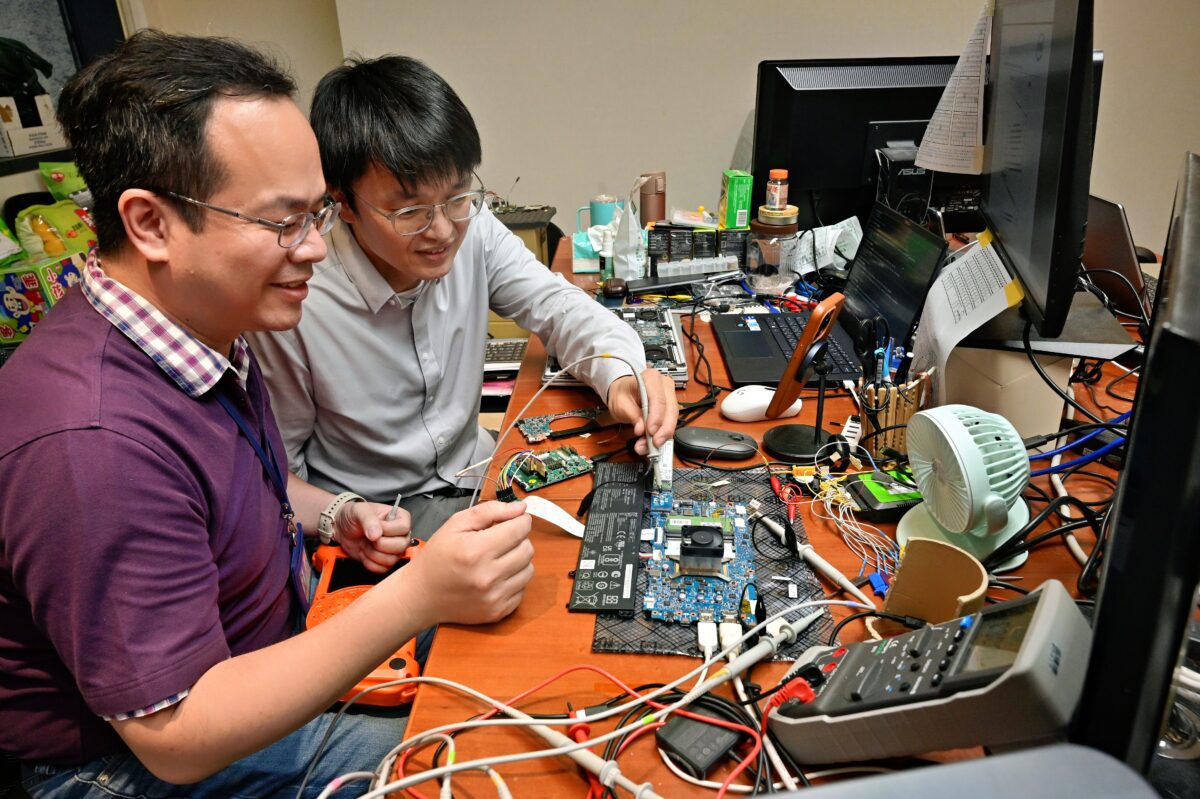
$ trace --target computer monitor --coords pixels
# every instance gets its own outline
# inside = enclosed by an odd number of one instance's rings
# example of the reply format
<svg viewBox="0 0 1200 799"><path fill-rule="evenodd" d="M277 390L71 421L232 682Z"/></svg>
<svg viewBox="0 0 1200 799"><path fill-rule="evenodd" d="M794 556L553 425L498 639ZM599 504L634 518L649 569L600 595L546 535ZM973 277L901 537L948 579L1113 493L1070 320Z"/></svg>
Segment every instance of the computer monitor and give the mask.
<svg viewBox="0 0 1200 799"><path fill-rule="evenodd" d="M827 60L767 60L758 65L752 173L754 177L752 200L754 209L764 202L768 170L781 167L789 171L789 201L798 208L801 229L857 215L864 222L875 200L878 165L875 150L894 142L919 143L957 62L957 56L831 59ZM978 176L939 175L937 179L979 189Z"/></svg>
<svg viewBox="0 0 1200 799"><path fill-rule="evenodd" d="M1092 65L1092 0L996 0L992 27L989 98L985 139L987 150L981 212L996 241L1001 259L1025 289L1024 311L1044 338L1061 334L1076 286L1086 226L1094 119L1094 81Z"/></svg>
<svg viewBox="0 0 1200 799"><path fill-rule="evenodd" d="M1179 180L1143 368L1136 395L1124 468L1112 510L1094 624L1093 643L1085 684L1071 739L1106 752L1144 773L1155 749L1167 710L1173 672L1179 660L1183 633L1194 609L1194 595L1200 576L1200 418L1195 409L1195 398L1200 392L1200 317L1195 310L1200 307L1200 156L1189 152Z"/></svg>

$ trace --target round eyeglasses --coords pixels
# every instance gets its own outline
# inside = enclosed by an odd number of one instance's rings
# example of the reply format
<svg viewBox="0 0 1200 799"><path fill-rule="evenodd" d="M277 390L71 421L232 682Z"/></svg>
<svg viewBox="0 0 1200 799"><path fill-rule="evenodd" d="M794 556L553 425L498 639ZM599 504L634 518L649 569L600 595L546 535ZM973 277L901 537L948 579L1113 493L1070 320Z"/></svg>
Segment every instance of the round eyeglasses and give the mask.
<svg viewBox="0 0 1200 799"><path fill-rule="evenodd" d="M484 205L486 190L480 189L461 193L450 198L443 203L414 205L389 212L378 207L356 194L357 198L366 205L389 220L396 234L400 236L417 235L429 229L433 221L435 210L441 208L449 220L453 222L468 221L478 214Z"/></svg>
<svg viewBox="0 0 1200 799"><path fill-rule="evenodd" d="M325 205L316 213L306 211L292 214L279 221L274 221L245 214L239 211L218 206L169 191L160 192L175 199L210 210L273 229L278 232L277 240L279 245L286 249L292 249L304 241L310 228L315 222L319 236L329 232L338 216L341 206L340 202L332 202Z"/></svg>

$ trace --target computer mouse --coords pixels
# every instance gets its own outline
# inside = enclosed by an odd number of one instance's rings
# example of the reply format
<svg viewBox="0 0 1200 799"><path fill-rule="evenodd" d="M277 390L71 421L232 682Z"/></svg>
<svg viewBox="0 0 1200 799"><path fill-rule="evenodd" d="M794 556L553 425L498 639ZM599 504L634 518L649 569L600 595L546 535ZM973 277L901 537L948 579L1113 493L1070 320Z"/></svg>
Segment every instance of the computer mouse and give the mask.
<svg viewBox="0 0 1200 799"><path fill-rule="evenodd" d="M612 277L604 281L602 285L602 291L605 296L611 298L618 298L626 296L627 292L627 286L625 281L620 278Z"/></svg>
<svg viewBox="0 0 1200 799"><path fill-rule="evenodd" d="M707 460L742 460L753 456L758 450L757 441L748 435L735 431L713 428L690 426L677 428L675 436L675 451L682 456Z"/></svg>
<svg viewBox="0 0 1200 799"><path fill-rule="evenodd" d="M747 385L732 391L721 403L719 409L721 414L732 421L749 422L767 420L766 412L775 394L775 388L759 385ZM800 412L803 400L797 399L779 418L787 418L795 416Z"/></svg>

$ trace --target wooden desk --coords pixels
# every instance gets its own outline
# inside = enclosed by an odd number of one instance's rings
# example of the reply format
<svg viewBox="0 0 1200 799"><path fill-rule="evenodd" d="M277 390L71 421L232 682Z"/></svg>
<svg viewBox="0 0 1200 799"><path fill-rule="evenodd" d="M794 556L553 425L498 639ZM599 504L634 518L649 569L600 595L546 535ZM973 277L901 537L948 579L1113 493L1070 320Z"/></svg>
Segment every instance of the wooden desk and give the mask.
<svg viewBox="0 0 1200 799"><path fill-rule="evenodd" d="M496 698L507 699L575 664L590 663L608 670L632 686L668 681L695 667L695 659L666 656L601 654L590 651L594 624L592 616L566 612L572 584L568 573L576 566L580 542L535 519L531 538L536 548L536 573L517 612L496 625L471 627L445 625L438 632L425 673L460 681ZM516 796L582 796L588 787L571 760L558 758L533 760L499 767ZM592 672L577 672L536 693L535 700L519 705L530 713L557 713L596 704L619 692L610 682ZM660 762L651 741L640 740L620 757L621 771L636 781L650 780L667 796L711 796L713 791L689 785L671 775ZM479 704L427 685L417 695L408 727L408 734L465 719L482 711ZM542 740L520 729L476 730L459 737L458 762L485 756L545 748ZM1020 571L1022 587L1031 588L1054 576L1072 588L1079 569L1061 543L1038 549ZM803 514L809 539L821 554L846 574L856 574L860 564L830 525ZM536 336L530 341L505 421L506 427L538 388L546 353ZM543 414L600 404L592 392L580 389L549 389L532 411ZM590 479L580 477L537 492L573 514L593 485ZM494 797L494 789L484 775L472 772L454 776L456 796ZM629 434L627 429L619 437L608 431L568 441L584 455L611 450ZM696 329L706 350L716 383L728 385L725 367L708 324L697 321ZM561 245L552 266L577 284L590 289L595 285L595 275L570 275L570 247ZM842 394L826 400L826 427L848 418L854 405ZM766 684L782 675L783 664L768 664L755 669L755 680ZM729 426L714 406L694 423L705 426ZM676 395L681 402L697 400L705 393L694 381ZM758 439L773 423L763 422L737 426ZM797 422L813 423L815 402L806 402ZM516 430L501 446L501 453L524 445ZM844 629L845 639L863 638L861 622ZM417 767L428 765L430 748L412 759ZM695 375L695 352L689 354L690 374ZM614 725L603 723L592 734L609 731ZM421 791L436 794L436 787L426 782ZM835 616L845 616L849 610L835 608ZM1080 539L1090 548L1091 540L1085 532ZM494 496L494 488L487 488L484 497ZM549 449L548 442L534 447Z"/></svg>

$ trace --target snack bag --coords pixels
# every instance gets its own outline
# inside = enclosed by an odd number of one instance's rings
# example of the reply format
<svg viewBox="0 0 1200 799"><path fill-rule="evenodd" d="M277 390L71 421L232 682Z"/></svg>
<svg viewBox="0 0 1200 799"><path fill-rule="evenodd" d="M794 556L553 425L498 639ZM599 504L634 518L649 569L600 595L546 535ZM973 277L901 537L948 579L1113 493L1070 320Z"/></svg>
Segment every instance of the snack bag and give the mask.
<svg viewBox="0 0 1200 799"><path fill-rule="evenodd" d="M31 206L18 213L16 221L16 231L18 239L30 260L38 261L50 257L62 257L74 253L85 253L97 244L94 224L88 211L78 206L71 200L64 200L51 205L39 205Z"/></svg>
<svg viewBox="0 0 1200 799"><path fill-rule="evenodd" d="M25 259L26 254L20 245L15 236L9 229L2 219L0 219L0 267Z"/></svg>
<svg viewBox="0 0 1200 799"><path fill-rule="evenodd" d="M72 162L40 162L39 169L47 188L56 201L70 200L82 208L90 208L92 203L92 196L83 178L79 173L76 164Z"/></svg>

